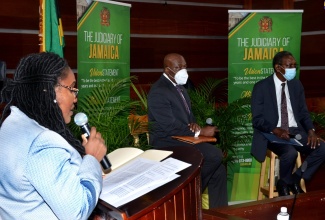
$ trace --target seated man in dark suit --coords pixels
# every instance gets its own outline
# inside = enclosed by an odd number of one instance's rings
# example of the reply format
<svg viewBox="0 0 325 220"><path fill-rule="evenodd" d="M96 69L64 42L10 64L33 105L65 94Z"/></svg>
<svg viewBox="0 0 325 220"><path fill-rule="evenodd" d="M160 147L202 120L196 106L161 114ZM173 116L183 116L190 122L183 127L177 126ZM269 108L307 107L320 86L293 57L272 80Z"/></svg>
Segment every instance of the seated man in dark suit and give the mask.
<svg viewBox="0 0 325 220"><path fill-rule="evenodd" d="M293 175L292 173L298 153L297 151L309 156L305 159L308 163L307 168L302 178L306 181L310 180L312 176L325 159L325 144L323 140L316 135L314 127L307 108L304 93L304 89L300 81L295 79L296 71L296 61L291 53L286 51L283 51L276 54L273 60L273 66L275 73L268 77L256 83L253 89L251 102L252 110L254 132L251 152L254 157L260 162L264 161L267 149L268 148L280 157L280 178L277 183L276 187L280 196L285 196L290 194L290 189L294 194L303 193L300 184L302 173L300 167ZM297 146L285 144L279 144L271 143L263 136L261 132L272 133L282 139L288 140L290 136L300 134L302 146Z"/></svg>
<svg viewBox="0 0 325 220"><path fill-rule="evenodd" d="M214 136L217 127L211 126L201 127L195 123L195 119L191 109L190 99L183 85L187 82L188 76L186 69L187 66L184 57L178 54L173 53L165 56L164 61L164 72L158 81L152 87L148 96L148 113L149 121L152 125L149 138L151 145L157 148L162 148L168 146L176 147L179 146L194 146L202 153L204 160L201 172L202 184L202 189L208 187L209 201L209 207L212 208L228 205L227 192L227 179L225 166L222 163L223 154L220 149L213 145L208 143L202 143L194 145L189 144L173 139L172 136L192 136L197 135Z"/></svg>

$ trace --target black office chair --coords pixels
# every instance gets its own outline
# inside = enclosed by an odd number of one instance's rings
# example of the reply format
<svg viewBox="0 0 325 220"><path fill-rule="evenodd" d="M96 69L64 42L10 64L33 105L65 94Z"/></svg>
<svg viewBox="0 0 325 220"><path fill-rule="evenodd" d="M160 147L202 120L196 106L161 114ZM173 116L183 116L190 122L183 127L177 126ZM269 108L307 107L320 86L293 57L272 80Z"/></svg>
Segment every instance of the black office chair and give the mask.
<svg viewBox="0 0 325 220"><path fill-rule="evenodd" d="M0 90L2 89L4 81L6 77L6 63L5 61L1 61L0 59Z"/></svg>
<svg viewBox="0 0 325 220"><path fill-rule="evenodd" d="M5 61L1 61L0 59L0 93L4 85L4 81L6 80L6 63ZM3 108L2 110L2 104L0 107L0 117L2 113ZM0 103L2 103L1 96L0 97Z"/></svg>

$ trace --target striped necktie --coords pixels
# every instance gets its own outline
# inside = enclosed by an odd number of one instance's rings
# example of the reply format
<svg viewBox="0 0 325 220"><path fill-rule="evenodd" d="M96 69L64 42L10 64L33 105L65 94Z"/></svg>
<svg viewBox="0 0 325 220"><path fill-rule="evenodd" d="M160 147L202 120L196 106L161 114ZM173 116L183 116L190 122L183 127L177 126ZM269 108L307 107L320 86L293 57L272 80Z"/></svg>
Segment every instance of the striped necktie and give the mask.
<svg viewBox="0 0 325 220"><path fill-rule="evenodd" d="M188 113L189 114L190 114L190 110L188 105L182 92L182 90L179 85L176 85L176 88L180 95L184 105Z"/></svg>
<svg viewBox="0 0 325 220"><path fill-rule="evenodd" d="M281 102L281 128L288 131L289 127L288 118L287 103L285 91L285 87L286 83L282 83L282 87Z"/></svg>

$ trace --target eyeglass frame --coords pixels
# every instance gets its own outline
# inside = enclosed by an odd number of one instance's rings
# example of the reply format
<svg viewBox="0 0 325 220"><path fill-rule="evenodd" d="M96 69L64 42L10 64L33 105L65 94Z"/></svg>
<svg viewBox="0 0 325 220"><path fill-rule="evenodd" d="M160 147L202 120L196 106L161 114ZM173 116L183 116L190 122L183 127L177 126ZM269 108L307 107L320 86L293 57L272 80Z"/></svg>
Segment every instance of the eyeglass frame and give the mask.
<svg viewBox="0 0 325 220"><path fill-rule="evenodd" d="M57 85L67 89L71 91L70 92L74 94L75 96L76 97L77 97L79 90L79 89L64 85L58 83Z"/></svg>
<svg viewBox="0 0 325 220"><path fill-rule="evenodd" d="M299 65L297 64L289 64L291 65L287 64L280 64L279 62L279 66L286 68L294 68L298 69L299 67Z"/></svg>

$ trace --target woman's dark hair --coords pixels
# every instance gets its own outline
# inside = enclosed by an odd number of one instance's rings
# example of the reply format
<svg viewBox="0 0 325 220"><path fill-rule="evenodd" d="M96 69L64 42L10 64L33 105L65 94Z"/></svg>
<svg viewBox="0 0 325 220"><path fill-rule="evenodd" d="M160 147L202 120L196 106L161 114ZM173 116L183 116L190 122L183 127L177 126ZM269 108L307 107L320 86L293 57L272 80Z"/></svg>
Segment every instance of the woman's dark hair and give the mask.
<svg viewBox="0 0 325 220"><path fill-rule="evenodd" d="M78 151L81 155L85 155L85 150L80 141L74 137L64 120L61 109L54 100L56 99L55 86L57 85L59 77L64 80L67 76L69 68L67 61L56 54L48 52L42 52L44 53L31 54L21 59L17 67L13 80L8 80L1 92L1 100L7 103L4 109L1 120L1 125L3 122L5 117L9 114L10 106L16 106L29 117L37 122L41 125L49 129L58 133Z"/></svg>

